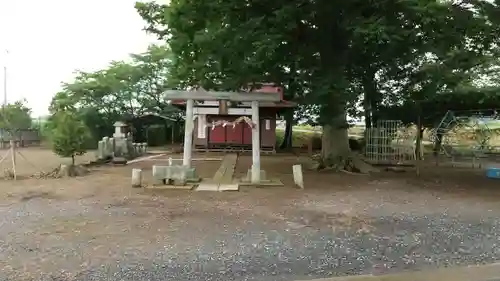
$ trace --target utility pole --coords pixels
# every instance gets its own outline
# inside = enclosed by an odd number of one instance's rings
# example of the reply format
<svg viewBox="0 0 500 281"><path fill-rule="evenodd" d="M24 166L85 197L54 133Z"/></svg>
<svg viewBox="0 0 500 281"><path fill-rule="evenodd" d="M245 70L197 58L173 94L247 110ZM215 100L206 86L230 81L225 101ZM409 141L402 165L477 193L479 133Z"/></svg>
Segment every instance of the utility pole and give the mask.
<svg viewBox="0 0 500 281"><path fill-rule="evenodd" d="M4 108L7 104L7 58L9 54L9 52L6 48L5 50L6 56L5 55L4 68L4 89L3 87L4 95L3 106Z"/></svg>
<svg viewBox="0 0 500 281"><path fill-rule="evenodd" d="M5 125L5 110L7 103L7 58L9 53L7 49L5 49L4 67L4 79L3 83L4 99L2 106L1 115L3 125ZM4 140L5 128L0 128L0 136L1 140L0 147L3 148L4 146Z"/></svg>

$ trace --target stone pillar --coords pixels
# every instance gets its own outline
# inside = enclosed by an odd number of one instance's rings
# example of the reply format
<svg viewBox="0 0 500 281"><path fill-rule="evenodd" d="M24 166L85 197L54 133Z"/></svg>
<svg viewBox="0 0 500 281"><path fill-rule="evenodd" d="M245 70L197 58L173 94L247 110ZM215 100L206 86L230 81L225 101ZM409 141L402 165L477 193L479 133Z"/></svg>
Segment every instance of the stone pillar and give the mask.
<svg viewBox="0 0 500 281"><path fill-rule="evenodd" d="M191 166L192 151L193 135L194 124L193 115L194 100L190 99L191 100L187 100L186 105L185 129L184 139L183 154L183 166L190 168Z"/></svg>
<svg viewBox="0 0 500 281"><path fill-rule="evenodd" d="M259 105L259 101L252 101L251 107L252 115L252 123L255 125L252 129L252 164L251 171L252 169L251 182L257 185L260 181L260 134Z"/></svg>
<svg viewBox="0 0 500 281"><path fill-rule="evenodd" d="M128 140L127 140L125 132L126 124L120 121L118 121L114 123L115 129L115 131L113 135L114 141L114 152L113 150L114 157L128 157L129 152L128 145Z"/></svg>

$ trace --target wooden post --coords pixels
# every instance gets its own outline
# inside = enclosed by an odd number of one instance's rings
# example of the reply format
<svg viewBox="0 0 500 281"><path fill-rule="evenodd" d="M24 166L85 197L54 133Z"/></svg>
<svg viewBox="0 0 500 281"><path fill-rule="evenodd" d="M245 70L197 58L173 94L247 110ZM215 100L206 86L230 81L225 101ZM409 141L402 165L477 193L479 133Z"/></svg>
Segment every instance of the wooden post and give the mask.
<svg viewBox="0 0 500 281"><path fill-rule="evenodd" d="M219 115L227 115L228 113L228 101L226 100L220 100L219 103Z"/></svg>
<svg viewBox="0 0 500 281"><path fill-rule="evenodd" d="M254 124L254 128L252 130L252 154L251 183L257 184L260 183L260 131L259 108L259 101L252 101L251 105L252 115L252 123Z"/></svg>
<svg viewBox="0 0 500 281"><path fill-rule="evenodd" d="M183 154L183 166L185 166L189 168L191 167L192 147L193 139L193 131L194 125L193 114L194 100L192 99L188 99L186 103L185 129L184 141Z"/></svg>
<svg viewBox="0 0 500 281"><path fill-rule="evenodd" d="M16 150L16 144L14 140L10 140L10 152L12 159L12 169L14 180L18 179L17 178L16 165L16 153L15 148Z"/></svg>
<svg viewBox="0 0 500 281"><path fill-rule="evenodd" d="M172 125L171 132L171 144L173 145L175 142L175 123L172 122L171 127Z"/></svg>

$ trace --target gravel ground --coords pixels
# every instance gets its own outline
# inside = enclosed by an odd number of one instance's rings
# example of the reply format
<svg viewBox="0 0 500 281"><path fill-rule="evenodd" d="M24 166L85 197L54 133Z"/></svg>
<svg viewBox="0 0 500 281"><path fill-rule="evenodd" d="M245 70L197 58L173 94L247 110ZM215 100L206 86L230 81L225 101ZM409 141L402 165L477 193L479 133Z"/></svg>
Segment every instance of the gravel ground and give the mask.
<svg viewBox="0 0 500 281"><path fill-rule="evenodd" d="M441 199L435 195L405 194L414 201L408 201L392 191L374 193L357 191L332 194L320 193L284 198L276 204L265 193L256 198L242 192L209 196L192 193L170 197L140 195L125 199L110 198L97 200L93 198L76 200L32 196L0 207L0 265L2 280L296 280L356 274L380 274L455 265L489 263L497 260L500 255L499 209L492 203L473 205L477 198L464 203L466 208L457 205L458 199ZM332 202L344 202L352 207L364 206L361 212L345 212L346 207ZM389 195L400 199L396 203ZM352 204L352 198L359 199Z"/></svg>
<svg viewBox="0 0 500 281"><path fill-rule="evenodd" d="M49 280L297 280L356 274L383 274L407 270L430 269L444 266L488 263L499 260L499 243L500 193L498 182L486 180L482 174L467 173L462 170L442 170L433 165L418 178L409 173L362 177L304 171L306 190L300 191L289 188L267 188L231 193L166 192L152 195L130 190L130 167L103 168L82 179L54 180L24 180L16 182L0 181L0 281ZM291 184L291 165L298 161L296 156L262 157L262 167L272 177L278 177L286 184ZM51 167L61 161L57 157L49 158L47 152L37 150L31 153L23 152L37 166ZM196 164L201 176L211 176L219 166L215 163ZM248 170L251 156L239 158L236 175L241 176ZM136 166L145 170L150 169L151 163L143 163ZM19 169L27 174L32 173L27 164Z"/></svg>

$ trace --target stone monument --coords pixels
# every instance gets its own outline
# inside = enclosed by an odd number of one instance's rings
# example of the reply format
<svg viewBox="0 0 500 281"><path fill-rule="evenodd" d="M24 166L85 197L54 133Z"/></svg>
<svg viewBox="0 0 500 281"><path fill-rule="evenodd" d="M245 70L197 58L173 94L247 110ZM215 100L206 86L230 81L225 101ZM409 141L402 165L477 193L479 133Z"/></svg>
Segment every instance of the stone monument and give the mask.
<svg viewBox="0 0 500 281"><path fill-rule="evenodd" d="M126 158L128 157L129 153L129 147L126 133L128 125L123 122L119 121L118 121L114 123L115 131L113 135L114 142L113 161L115 163L125 163L127 162Z"/></svg>

